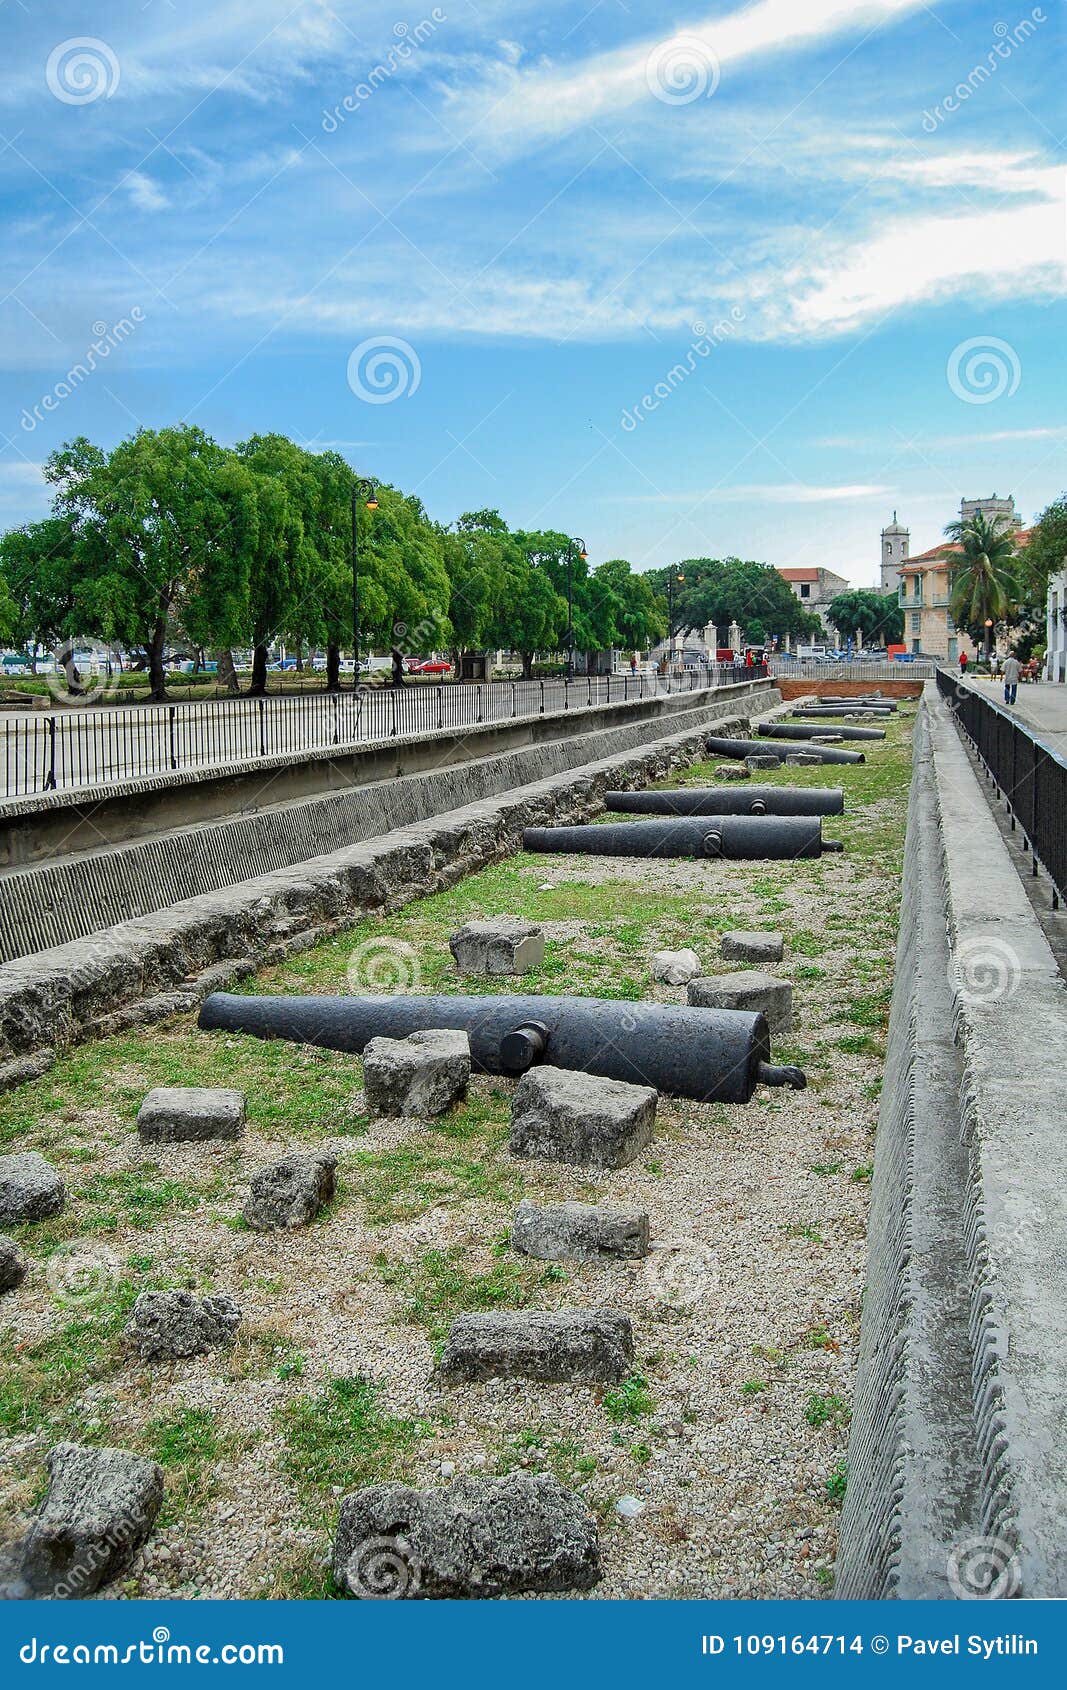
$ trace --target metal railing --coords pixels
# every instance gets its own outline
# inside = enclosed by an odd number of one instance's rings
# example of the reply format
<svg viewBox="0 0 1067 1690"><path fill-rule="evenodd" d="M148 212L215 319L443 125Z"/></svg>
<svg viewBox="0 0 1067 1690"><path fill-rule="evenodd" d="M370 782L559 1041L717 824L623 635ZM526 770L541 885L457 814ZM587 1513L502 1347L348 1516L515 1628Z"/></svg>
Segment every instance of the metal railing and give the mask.
<svg viewBox="0 0 1067 1690"><path fill-rule="evenodd" d="M1006 801L1013 831L1018 824L1032 857L1034 876L1042 865L1053 885L1052 904L1058 910L1060 898L1067 898L1067 762L1057 751L1036 737L1022 722L988 698L964 684L956 674L938 668L936 678L939 692L949 705L958 724Z"/></svg>
<svg viewBox="0 0 1067 1690"><path fill-rule="evenodd" d="M197 703L115 706L28 715L2 724L2 799L148 776L425 734L445 734L508 720L695 691L767 677L764 665L706 665L672 675L634 674L484 683L450 683L371 687L333 693L210 700Z"/></svg>
<svg viewBox="0 0 1067 1690"><path fill-rule="evenodd" d="M775 678L792 679L822 679L884 682L894 680L921 680L933 678L936 671L935 662L930 658L891 659L872 659L862 658L829 662L817 659L772 656L769 661L770 672Z"/></svg>

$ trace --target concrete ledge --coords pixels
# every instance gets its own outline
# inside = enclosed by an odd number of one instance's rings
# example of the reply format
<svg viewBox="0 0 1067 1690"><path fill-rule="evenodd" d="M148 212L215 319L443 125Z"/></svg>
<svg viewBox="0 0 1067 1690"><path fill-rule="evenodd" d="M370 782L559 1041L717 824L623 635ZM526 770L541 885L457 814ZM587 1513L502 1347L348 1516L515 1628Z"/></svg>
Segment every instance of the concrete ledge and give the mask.
<svg viewBox="0 0 1067 1690"><path fill-rule="evenodd" d="M370 911L387 910L453 884L462 876L518 850L527 826L589 819L603 810L603 793L614 786L643 784L702 757L710 729L741 725L707 720L707 708L693 712L683 730L602 756L578 766L447 811L415 825L206 894L0 967L0 1086L26 1078L25 1057L185 1010L222 981L289 954L348 926Z"/></svg>
<svg viewBox="0 0 1067 1690"><path fill-rule="evenodd" d="M835 1595L854 1598L963 1597L991 1593L968 1582L978 1562L999 1571L998 1596L1057 1597L1067 1594L1067 1446L1067 1370L1057 1336L1067 1291L1067 1138L1055 1083L1067 1068L1067 992L948 712L928 683L917 729L895 987L872 1192L869 1266Z"/></svg>

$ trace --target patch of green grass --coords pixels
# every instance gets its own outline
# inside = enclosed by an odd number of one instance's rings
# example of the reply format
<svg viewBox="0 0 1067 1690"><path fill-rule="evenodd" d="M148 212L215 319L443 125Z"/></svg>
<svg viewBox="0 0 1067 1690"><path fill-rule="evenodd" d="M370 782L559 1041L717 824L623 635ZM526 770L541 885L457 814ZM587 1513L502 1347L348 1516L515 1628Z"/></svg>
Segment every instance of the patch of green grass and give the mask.
<svg viewBox="0 0 1067 1690"><path fill-rule="evenodd" d="M405 1318L424 1327L436 1342L445 1337L455 1316L462 1312L525 1307L532 1302L548 1270L513 1261L500 1260L488 1273L470 1273L462 1264L463 1248L457 1247L447 1251L432 1249L414 1262L391 1261L381 1252L375 1258L375 1267L382 1281L400 1292Z"/></svg>
<svg viewBox="0 0 1067 1690"><path fill-rule="evenodd" d="M111 1288L104 1298L48 1336L19 1347L10 1332L0 1348L0 1430L14 1435L42 1431L55 1435L81 1433L80 1421L70 1413L71 1399L81 1394L88 1386L116 1374L122 1365L122 1332L139 1288L124 1280Z"/></svg>
<svg viewBox="0 0 1067 1690"><path fill-rule="evenodd" d="M827 1495L831 1501L838 1505L842 1503L847 1487L848 1471L847 1462L843 1459L835 1464L826 1480L825 1485Z"/></svg>
<svg viewBox="0 0 1067 1690"><path fill-rule="evenodd" d="M793 977L795 981L817 981L826 978L826 970L814 964L803 964L793 968Z"/></svg>
<svg viewBox="0 0 1067 1690"><path fill-rule="evenodd" d="M881 1057L884 1053L882 1045L868 1034L860 1035L846 1035L834 1041L834 1048L845 1054Z"/></svg>
<svg viewBox="0 0 1067 1690"><path fill-rule="evenodd" d="M615 1422L635 1421L648 1416L654 1412L655 1404L644 1375L634 1373L617 1390L606 1392L602 1400L603 1407L609 1419Z"/></svg>
<svg viewBox="0 0 1067 1690"><path fill-rule="evenodd" d="M869 1184L873 1177L873 1165L868 1164L855 1167L850 1177L853 1183L864 1184Z"/></svg>
<svg viewBox="0 0 1067 1690"><path fill-rule="evenodd" d="M586 1454L580 1440L572 1437L561 1437L549 1427L541 1426L527 1427L505 1438L495 1464L495 1471L502 1476L517 1469L534 1472L550 1471L567 1488L581 1487L597 1470L596 1458Z"/></svg>
<svg viewBox="0 0 1067 1690"><path fill-rule="evenodd" d="M832 1588L834 1583L834 1572L830 1567L822 1566L817 1566L814 1570L816 1580L823 1589L828 1590Z"/></svg>
<svg viewBox="0 0 1067 1690"><path fill-rule="evenodd" d="M811 1427L820 1428L826 1425L840 1426L848 1423L851 1411L847 1400L834 1393L812 1393L808 1398L805 1408L805 1418Z"/></svg>
<svg viewBox="0 0 1067 1690"><path fill-rule="evenodd" d="M762 1393L770 1388L770 1381L765 1379L754 1379L746 1380L742 1385L741 1390L744 1395L756 1395Z"/></svg>
<svg viewBox="0 0 1067 1690"><path fill-rule="evenodd" d="M647 1465L652 1459L652 1450L650 1445L644 1441L630 1446L630 1455L637 1465Z"/></svg>
<svg viewBox="0 0 1067 1690"><path fill-rule="evenodd" d="M206 1501L211 1493L211 1468L225 1451L233 1447L233 1440L220 1437L217 1416L209 1410L187 1406L172 1414L150 1420L144 1428L145 1451L164 1469L166 1480L166 1496L160 1521L163 1525L186 1518Z"/></svg>
<svg viewBox="0 0 1067 1690"><path fill-rule="evenodd" d="M303 1493L318 1493L322 1503L331 1502L336 1490L343 1494L370 1484L410 1477L417 1446L430 1430L425 1423L399 1418L378 1407L379 1388L365 1377L331 1378L324 1389L312 1396L304 1396L282 1406L276 1414L285 1445L281 1458L282 1469Z"/></svg>
<svg viewBox="0 0 1067 1690"><path fill-rule="evenodd" d="M799 1223L788 1226L785 1230L787 1237L793 1239L804 1239L812 1242L823 1243L822 1234L815 1228L809 1224L803 1223Z"/></svg>
<svg viewBox="0 0 1067 1690"><path fill-rule="evenodd" d="M827 1177L834 1175L840 1172L844 1166L844 1162L835 1162L831 1163L824 1163L814 1164L810 1166L810 1171L815 1174L820 1176Z"/></svg>
<svg viewBox="0 0 1067 1690"><path fill-rule="evenodd" d="M350 1171L350 1186L365 1202L368 1221L374 1225L388 1225L415 1218L439 1204L455 1204L476 1199L506 1204L515 1201L522 1193L522 1173L499 1154L507 1137L507 1126L502 1124L490 1142L474 1146L471 1154L453 1152L442 1132L421 1131L419 1136L389 1150L356 1152Z"/></svg>
<svg viewBox="0 0 1067 1690"><path fill-rule="evenodd" d="M825 1326L820 1324L809 1329L804 1336L804 1345L808 1348L835 1351L839 1349L839 1345Z"/></svg>

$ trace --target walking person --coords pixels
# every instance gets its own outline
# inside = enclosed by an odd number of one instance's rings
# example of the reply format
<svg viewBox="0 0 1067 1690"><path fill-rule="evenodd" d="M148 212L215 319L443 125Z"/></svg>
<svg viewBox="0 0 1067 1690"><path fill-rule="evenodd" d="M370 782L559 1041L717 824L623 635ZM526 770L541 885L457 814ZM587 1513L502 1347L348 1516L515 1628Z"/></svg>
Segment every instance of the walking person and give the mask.
<svg viewBox="0 0 1067 1690"><path fill-rule="evenodd" d="M1016 702L1017 688L1021 671L1021 666L1018 659L1011 653L1006 659L1003 666L1004 692L1004 699L1006 704L1012 705Z"/></svg>
<svg viewBox="0 0 1067 1690"><path fill-rule="evenodd" d="M967 671L968 661L967 652L964 650L959 653L959 664L961 677L965 676Z"/></svg>

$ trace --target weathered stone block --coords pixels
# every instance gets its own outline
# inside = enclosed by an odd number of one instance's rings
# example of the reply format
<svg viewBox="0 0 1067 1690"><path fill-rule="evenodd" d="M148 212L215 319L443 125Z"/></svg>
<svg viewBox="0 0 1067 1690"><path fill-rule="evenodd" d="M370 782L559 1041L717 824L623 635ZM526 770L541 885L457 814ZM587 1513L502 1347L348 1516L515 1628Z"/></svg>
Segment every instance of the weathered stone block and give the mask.
<svg viewBox="0 0 1067 1690"><path fill-rule="evenodd" d="M740 781L750 778L750 771L743 762L728 762L715 765L713 772L717 781Z"/></svg>
<svg viewBox="0 0 1067 1690"><path fill-rule="evenodd" d="M658 981L673 985L685 984L700 974L702 965L695 951L687 948L679 950L662 950L655 953L652 959L653 978Z"/></svg>
<svg viewBox="0 0 1067 1690"><path fill-rule="evenodd" d="M403 1117L424 1118L439 1115L467 1094L472 1069L468 1034L460 1029L422 1030L402 1039L373 1038L364 1049L364 1081L368 1110L373 1117Z"/></svg>
<svg viewBox="0 0 1067 1690"><path fill-rule="evenodd" d="M335 1193L337 1158L327 1153L306 1155L294 1154L258 1171L251 1179L250 1191L242 1212L245 1222L256 1230L265 1231L301 1227L310 1223Z"/></svg>
<svg viewBox="0 0 1067 1690"><path fill-rule="evenodd" d="M688 983L687 1000L691 1006L747 1011L764 1014L772 1034L790 1030L792 1019L792 985L760 971L744 971L697 979Z"/></svg>
<svg viewBox="0 0 1067 1690"><path fill-rule="evenodd" d="M633 1337L629 1318L613 1309L546 1311L527 1310L464 1314L455 1318L439 1364L441 1376L450 1381L476 1382L494 1378L527 1378L548 1382L621 1382L633 1368Z"/></svg>
<svg viewBox="0 0 1067 1690"><path fill-rule="evenodd" d="M652 1142L658 1093L652 1088L546 1065L532 1068L522 1076L513 1098L510 1144L512 1154L603 1168L621 1167L629 1163Z"/></svg>
<svg viewBox="0 0 1067 1690"><path fill-rule="evenodd" d="M59 1214L64 1208L66 1196L64 1182L54 1167L37 1152L28 1151L0 1157L0 1225L10 1225L41 1220Z"/></svg>
<svg viewBox="0 0 1067 1690"><path fill-rule="evenodd" d="M332 1561L338 1587L356 1598L431 1599L481 1598L590 1589L601 1575L597 1524L582 1498L564 1488L553 1475L512 1473L504 1477L461 1477L445 1488L421 1492L398 1484L375 1485L342 1499Z"/></svg>
<svg viewBox="0 0 1067 1690"><path fill-rule="evenodd" d="M137 1124L143 1142L168 1142L230 1140L240 1137L244 1130L246 1115L246 1101L243 1092L229 1088L157 1087L147 1094L138 1113Z"/></svg>
<svg viewBox="0 0 1067 1690"><path fill-rule="evenodd" d="M724 959L757 963L778 961L782 960L784 949L783 935L779 932L738 931L726 932L722 937L720 951Z"/></svg>
<svg viewBox="0 0 1067 1690"><path fill-rule="evenodd" d="M503 916L468 923L450 938L450 948L459 972L464 975L513 976L524 974L540 966L544 959L545 943L541 926L514 918Z"/></svg>
<svg viewBox="0 0 1067 1690"><path fill-rule="evenodd" d="M812 744L835 745L843 743L843 735L832 733L818 733L811 736Z"/></svg>
<svg viewBox="0 0 1067 1690"><path fill-rule="evenodd" d="M27 1267L25 1255L15 1240L0 1235L0 1292L16 1288L25 1278Z"/></svg>
<svg viewBox="0 0 1067 1690"><path fill-rule="evenodd" d="M166 1360L183 1359L206 1352L210 1348L228 1348L233 1345L242 1314L233 1299L224 1295L209 1295L201 1300L185 1290L143 1292L136 1300L126 1327L126 1336L143 1360Z"/></svg>
<svg viewBox="0 0 1067 1690"><path fill-rule="evenodd" d="M511 1246L517 1252L543 1260L581 1260L602 1258L641 1259L649 1253L649 1218L647 1212L619 1210L569 1201L542 1207L524 1199L517 1207L512 1223Z"/></svg>
<svg viewBox="0 0 1067 1690"><path fill-rule="evenodd" d="M163 1500L163 1474L158 1464L119 1448L90 1448L63 1442L53 1448L47 1459L50 1480L48 1492L22 1544L21 1577L29 1591L39 1597L76 1598L88 1596L121 1573L147 1538Z"/></svg>
<svg viewBox="0 0 1067 1690"><path fill-rule="evenodd" d="M787 766L821 766L823 760L818 753L808 752L796 752L786 755L785 762Z"/></svg>
<svg viewBox="0 0 1067 1690"><path fill-rule="evenodd" d="M773 769L781 767L781 759L776 753L763 752L751 754L745 758L745 766L749 772Z"/></svg>

